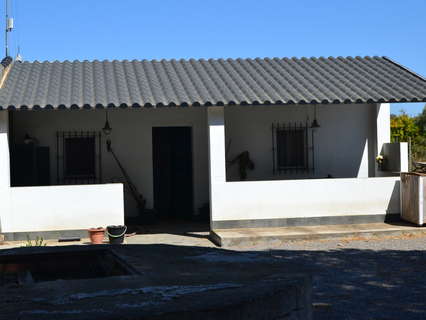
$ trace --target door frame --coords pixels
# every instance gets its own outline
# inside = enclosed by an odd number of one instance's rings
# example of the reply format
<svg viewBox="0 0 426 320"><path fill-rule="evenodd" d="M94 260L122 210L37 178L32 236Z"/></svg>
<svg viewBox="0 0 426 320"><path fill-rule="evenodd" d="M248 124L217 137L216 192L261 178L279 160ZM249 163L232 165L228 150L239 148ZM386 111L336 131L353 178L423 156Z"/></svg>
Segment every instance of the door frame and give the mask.
<svg viewBox="0 0 426 320"><path fill-rule="evenodd" d="M189 128L190 130L190 148L192 164L191 167L191 171L192 175L191 180L191 191L192 217L196 209L195 204L195 173L194 168L195 170L194 162L195 164L194 140L194 126L192 123L182 124L183 123L177 124L172 123L168 124L160 123L162 124L153 124L151 127L151 148L152 180L152 191L153 189L152 198L153 203L151 207L155 208L155 186L154 165L153 160L154 156L153 139L153 129L156 128L172 128L170 127Z"/></svg>

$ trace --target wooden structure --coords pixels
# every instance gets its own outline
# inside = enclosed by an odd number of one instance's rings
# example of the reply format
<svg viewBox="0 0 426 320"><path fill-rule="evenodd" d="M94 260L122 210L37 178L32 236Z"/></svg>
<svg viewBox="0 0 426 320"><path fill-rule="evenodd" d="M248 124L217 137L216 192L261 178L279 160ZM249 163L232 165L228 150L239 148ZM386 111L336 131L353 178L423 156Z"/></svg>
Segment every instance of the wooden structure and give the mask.
<svg viewBox="0 0 426 320"><path fill-rule="evenodd" d="M426 185L425 181L426 179L426 174L414 173L401 173L401 217L402 219L421 226L426 223L426 218L424 201L426 193L425 191Z"/></svg>

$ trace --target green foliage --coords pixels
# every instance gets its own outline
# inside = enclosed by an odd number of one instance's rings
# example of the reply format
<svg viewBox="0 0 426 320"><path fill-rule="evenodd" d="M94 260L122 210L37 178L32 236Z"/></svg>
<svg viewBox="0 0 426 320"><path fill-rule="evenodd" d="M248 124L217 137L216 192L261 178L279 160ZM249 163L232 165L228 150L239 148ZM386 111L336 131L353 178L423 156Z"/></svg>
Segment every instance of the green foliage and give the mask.
<svg viewBox="0 0 426 320"><path fill-rule="evenodd" d="M421 114L420 114L415 118L416 120L416 125L418 126L420 134L423 136L426 136L426 104L425 106Z"/></svg>
<svg viewBox="0 0 426 320"><path fill-rule="evenodd" d="M43 246L45 246L48 244L44 241L43 237L38 237L38 235L34 241L34 243L27 234L27 241L24 246L25 247Z"/></svg>
<svg viewBox="0 0 426 320"><path fill-rule="evenodd" d="M416 121L416 117L411 117L403 111L400 115L391 115L391 142L407 142L411 139L415 139L419 134L420 131Z"/></svg>
<svg viewBox="0 0 426 320"><path fill-rule="evenodd" d="M391 115L391 142L410 142L411 146L411 153L413 160L418 161L426 161L426 104L422 112L422 113L415 117L411 117L402 110L400 115Z"/></svg>
<svg viewBox="0 0 426 320"><path fill-rule="evenodd" d="M422 134L419 134L411 143L411 152L413 160L418 161L426 161L426 135Z"/></svg>

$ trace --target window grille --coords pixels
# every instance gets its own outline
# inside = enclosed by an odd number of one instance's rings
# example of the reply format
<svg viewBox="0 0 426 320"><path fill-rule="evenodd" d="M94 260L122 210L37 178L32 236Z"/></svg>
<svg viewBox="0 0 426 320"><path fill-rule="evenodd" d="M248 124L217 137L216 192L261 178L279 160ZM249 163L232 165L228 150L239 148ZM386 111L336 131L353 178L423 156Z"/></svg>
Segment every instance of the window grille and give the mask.
<svg viewBox="0 0 426 320"><path fill-rule="evenodd" d="M289 123L285 124L275 123L272 126L273 163L273 174L290 173L309 172L309 150L308 127L307 123Z"/></svg>
<svg viewBox="0 0 426 320"><path fill-rule="evenodd" d="M57 184L89 184L102 182L101 145L101 133L93 131L72 131L70 132L57 132L56 136L57 140Z"/></svg>

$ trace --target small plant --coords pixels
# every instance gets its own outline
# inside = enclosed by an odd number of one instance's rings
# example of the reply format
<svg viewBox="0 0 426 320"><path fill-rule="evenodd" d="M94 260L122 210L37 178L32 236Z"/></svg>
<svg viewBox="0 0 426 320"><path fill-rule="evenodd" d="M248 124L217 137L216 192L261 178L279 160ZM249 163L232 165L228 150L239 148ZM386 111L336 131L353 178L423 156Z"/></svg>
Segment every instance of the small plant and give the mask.
<svg viewBox="0 0 426 320"><path fill-rule="evenodd" d="M382 165L384 161L384 159L383 155L378 155L376 158L376 162L380 165Z"/></svg>
<svg viewBox="0 0 426 320"><path fill-rule="evenodd" d="M376 157L376 161L378 165L378 167L381 171L385 171L386 169L386 159L383 155L379 155Z"/></svg>
<svg viewBox="0 0 426 320"><path fill-rule="evenodd" d="M25 247L45 246L48 244L44 241L43 237L38 237L38 235L34 241L33 242L30 238L28 234L27 237L27 241L24 246Z"/></svg>

